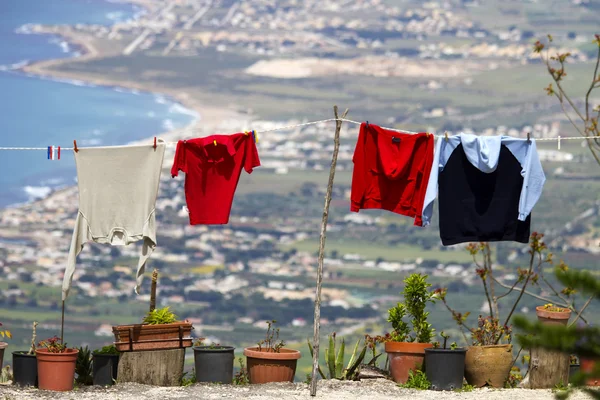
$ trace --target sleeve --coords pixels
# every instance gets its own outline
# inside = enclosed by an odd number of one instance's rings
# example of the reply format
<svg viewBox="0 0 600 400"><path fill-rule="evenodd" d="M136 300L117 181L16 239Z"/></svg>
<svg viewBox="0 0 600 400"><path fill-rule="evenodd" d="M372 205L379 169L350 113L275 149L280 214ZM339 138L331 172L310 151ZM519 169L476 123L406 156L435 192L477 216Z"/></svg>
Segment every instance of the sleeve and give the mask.
<svg viewBox="0 0 600 400"><path fill-rule="evenodd" d="M180 140L177 144L173 165L171 170L171 174L173 178L177 176L180 170L187 174L186 154L185 141Z"/></svg>
<svg viewBox="0 0 600 400"><path fill-rule="evenodd" d="M81 252L86 241L92 240L88 223L79 211L77 215L70 248L67 260L67 264L64 272L62 290L62 300L64 301L68 297L71 287L76 263L76 259L80 252Z"/></svg>
<svg viewBox="0 0 600 400"><path fill-rule="evenodd" d="M253 135L247 135L245 141L244 167L244 168L248 174L252 173L254 168L261 165L255 140Z"/></svg>
<svg viewBox="0 0 600 400"><path fill-rule="evenodd" d="M414 225L417 226L423 226L423 217L422 219L424 201L427 188L429 185L429 180L433 164L435 141L435 135L426 135L426 141L425 152L422 171L422 177L421 186L418 191L418 196L415 196L416 205L414 205L415 209L419 211L415 218Z"/></svg>
<svg viewBox="0 0 600 400"><path fill-rule="evenodd" d="M524 177L519 204L519 212L518 219L523 222L531 212L541 195L546 178L538 154L536 144L534 139L531 139L528 145L529 146L522 173Z"/></svg>
<svg viewBox="0 0 600 400"><path fill-rule="evenodd" d="M363 199L366 188L366 178L365 145L367 134L366 124L362 123L360 127L358 138L352 160L354 165L352 174L351 193L351 206L350 210L353 212L359 212Z"/></svg>
<svg viewBox="0 0 600 400"><path fill-rule="evenodd" d="M430 224L433 212L433 207L434 201L437 196L438 188L438 181L440 166L440 156L442 149L442 145L445 141L441 138L438 138L434 154L426 190L423 204L422 221L422 226L426 226Z"/></svg>

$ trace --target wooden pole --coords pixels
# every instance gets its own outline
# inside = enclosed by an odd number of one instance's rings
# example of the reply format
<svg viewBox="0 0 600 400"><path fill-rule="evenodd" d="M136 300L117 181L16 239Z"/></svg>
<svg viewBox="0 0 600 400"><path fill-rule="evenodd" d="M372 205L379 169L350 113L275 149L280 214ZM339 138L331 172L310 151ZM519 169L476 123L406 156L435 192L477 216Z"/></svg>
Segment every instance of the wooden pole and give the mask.
<svg viewBox="0 0 600 400"><path fill-rule="evenodd" d="M316 396L317 386L319 358L320 328L320 315L321 293L323 270L323 265L326 237L326 232L330 206L332 195L332 191L340 143L339 139L342 122L338 116L338 108L334 105L334 113L336 120L336 126L334 138L334 149L326 194L320 234L317 277L314 316L313 358L312 376L310 386L310 396ZM347 108L340 118L345 118L348 112Z"/></svg>
<svg viewBox="0 0 600 400"><path fill-rule="evenodd" d="M155 268L152 274L151 288L150 303L149 311L151 312L155 310L156 306L156 292L157 288L158 270L156 269Z"/></svg>
<svg viewBox="0 0 600 400"><path fill-rule="evenodd" d="M62 300L62 307L61 326L61 344L64 344L64 328L65 310L65 300Z"/></svg>

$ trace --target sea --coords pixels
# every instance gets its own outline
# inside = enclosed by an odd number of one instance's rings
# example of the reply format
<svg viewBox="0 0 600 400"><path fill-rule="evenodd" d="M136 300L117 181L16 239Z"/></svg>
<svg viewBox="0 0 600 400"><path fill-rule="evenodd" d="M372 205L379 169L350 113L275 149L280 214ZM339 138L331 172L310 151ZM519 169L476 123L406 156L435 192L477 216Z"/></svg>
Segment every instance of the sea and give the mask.
<svg viewBox="0 0 600 400"><path fill-rule="evenodd" d="M145 138L150 138L165 131L185 127L200 116L161 94L90 85L79 81L63 81L29 76L16 70L21 65L39 60L81 56L80 49L55 36L32 34L29 24L74 24L81 23L109 25L138 17L144 13L144 9L128 3L108 0L0 0L0 147L43 147L52 146L71 147L74 139L80 146L118 145ZM0 208L23 203L47 196L53 190L76 183L76 172L72 151L61 151L61 160L47 160L47 151L26 151L0 150Z"/></svg>

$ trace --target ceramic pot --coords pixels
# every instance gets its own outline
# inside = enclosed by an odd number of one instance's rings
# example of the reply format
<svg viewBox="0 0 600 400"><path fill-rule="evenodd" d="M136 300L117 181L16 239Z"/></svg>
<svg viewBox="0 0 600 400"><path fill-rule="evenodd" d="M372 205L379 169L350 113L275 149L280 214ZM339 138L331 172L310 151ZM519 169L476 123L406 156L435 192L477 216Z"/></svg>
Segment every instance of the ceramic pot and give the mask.
<svg viewBox="0 0 600 400"><path fill-rule="evenodd" d="M62 353L51 353L46 349L38 349L36 352L38 375L38 386L41 390L64 391L69 391L73 389L76 362L78 354L78 349L67 349Z"/></svg>
<svg viewBox="0 0 600 400"><path fill-rule="evenodd" d="M580 371L584 373L590 373L594 370L597 360L580 357ZM591 386L600 386L600 377L591 377L586 380L586 385Z"/></svg>
<svg viewBox="0 0 600 400"><path fill-rule="evenodd" d="M433 347L431 343L396 342L385 342L385 350L388 355L389 361L390 374L395 382L400 383L406 383L409 375L409 371L423 370L423 365L425 357L425 349Z"/></svg>
<svg viewBox="0 0 600 400"><path fill-rule="evenodd" d="M539 321L546 325L567 325L569 319L571 314L571 310L565 309L565 311L551 311L547 310L542 306L537 306L536 309L536 313Z"/></svg>
<svg viewBox="0 0 600 400"><path fill-rule="evenodd" d="M235 348L230 346L197 346L193 347L194 353L195 366L196 382L215 382L227 384L232 384L233 376L234 352Z"/></svg>
<svg viewBox="0 0 600 400"><path fill-rule="evenodd" d="M30 386L34 387L38 385L37 359L35 354L27 354L29 351L16 351L12 353L12 364L14 381L17 386L25 387Z"/></svg>
<svg viewBox="0 0 600 400"><path fill-rule="evenodd" d="M431 390L450 390L461 389L463 384L464 371L465 367L465 358L467 350L463 348L451 349L444 349L426 348L425 355L426 376L431 385Z"/></svg>
<svg viewBox="0 0 600 400"><path fill-rule="evenodd" d="M113 333L115 337L115 346L119 352L147 350L157 350L192 347L192 343L191 332L193 328L192 323L186 321L167 324L150 325L146 324L124 325L113 327Z"/></svg>
<svg viewBox="0 0 600 400"><path fill-rule="evenodd" d="M271 382L293 382L296 370L297 360L301 357L301 353L297 350L282 348L279 353L269 352L263 349L259 351L258 347L250 347L244 349L244 354L247 359L247 367L249 378L251 384L259 384Z"/></svg>
<svg viewBox="0 0 600 400"><path fill-rule="evenodd" d="M468 348L465 359L465 377L468 383L475 387L482 387L486 385L497 388L502 388L509 375L512 362L512 344L504 345L472 346Z"/></svg>

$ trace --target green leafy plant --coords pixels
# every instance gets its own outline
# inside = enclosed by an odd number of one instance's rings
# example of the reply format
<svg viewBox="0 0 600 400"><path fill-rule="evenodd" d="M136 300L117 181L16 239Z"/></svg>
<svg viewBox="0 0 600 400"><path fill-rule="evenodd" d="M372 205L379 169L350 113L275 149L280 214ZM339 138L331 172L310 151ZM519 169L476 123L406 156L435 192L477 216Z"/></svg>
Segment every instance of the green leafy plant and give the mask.
<svg viewBox="0 0 600 400"><path fill-rule="evenodd" d="M391 334L387 332L384 336L378 335L373 337L367 334L365 336L365 342L368 348L371 352L371 360L366 364L373 367L378 368L378 364L377 361L380 356L387 353L378 352L377 350L378 344L387 342L391 340ZM388 364L390 360L386 359L386 365L384 366L384 370L388 370Z"/></svg>
<svg viewBox="0 0 600 400"><path fill-rule="evenodd" d="M259 351L262 351L264 345L264 347L266 352L272 352L279 353L282 347L284 347L285 343L284 341L279 339L280 328L274 328L274 326L277 322L275 319L270 321L266 321L268 328L266 334L265 339L261 340L257 343Z"/></svg>
<svg viewBox="0 0 600 400"><path fill-rule="evenodd" d="M564 391L568 390L568 386L564 384L562 380L560 382L556 384L552 390L554 392Z"/></svg>
<svg viewBox="0 0 600 400"><path fill-rule="evenodd" d="M484 318L480 315L478 318L478 324L477 328L471 330L472 342L474 346L481 346L494 345L499 343L503 340L510 344L512 339L512 329L508 326L501 326L498 319L488 316Z"/></svg>
<svg viewBox="0 0 600 400"><path fill-rule="evenodd" d="M406 383L397 385L401 387L409 389L428 390L432 384L428 380L424 372L420 370L412 371L414 370L409 370L409 375Z"/></svg>
<svg viewBox="0 0 600 400"><path fill-rule="evenodd" d="M13 379L13 374L9 365L7 365L1 369L0 374L0 384L8 385L8 384L12 383ZM9 397L5 398L8 399L8 398Z"/></svg>
<svg viewBox="0 0 600 400"><path fill-rule="evenodd" d="M470 385L466 383L464 383L462 387L463 388L459 388L453 390L456 392L471 392L476 388L472 385Z"/></svg>
<svg viewBox="0 0 600 400"><path fill-rule="evenodd" d="M363 344L362 350L359 352L360 340L358 340L348 363L346 367L344 367L345 350L345 342L342 337L339 349L336 350L336 334L334 331L329 337L329 345L325 352L325 360L328 371L329 379L348 380L354 380L358 378L359 368L365 357L367 349L367 345L366 340ZM311 356L313 358L314 351L309 339L307 339L307 342ZM318 367L318 372L323 379L326 379L325 375L319 365Z"/></svg>
<svg viewBox="0 0 600 400"><path fill-rule="evenodd" d="M509 375L506 380L504 386L506 388L516 388L518 385L523 379L524 378L519 367L515 366L512 366Z"/></svg>
<svg viewBox="0 0 600 400"><path fill-rule="evenodd" d="M53 337L49 338L39 342L38 344L38 348L43 348L47 349L51 353L64 353L67 348L67 343L62 343L61 339L56 336Z"/></svg>
<svg viewBox="0 0 600 400"><path fill-rule="evenodd" d="M92 378L92 356L91 352L87 346L85 347L79 347L77 357L75 371L77 375L76 382L81 385L90 385L93 383Z"/></svg>
<svg viewBox="0 0 600 400"><path fill-rule="evenodd" d="M93 351L93 354L102 355L117 355L121 354L119 352L114 345L110 344L112 345L103 346L101 349L97 349Z"/></svg>
<svg viewBox="0 0 600 400"><path fill-rule="evenodd" d="M170 307L166 307L149 311L145 318L144 317L143 323L151 325L166 324L170 324L176 322L178 317L174 313L170 311Z"/></svg>
<svg viewBox="0 0 600 400"><path fill-rule="evenodd" d="M2 338L6 338L4 337L11 339L12 337L12 333L8 330L4 329L0 329L0 336L2 336ZM1 322L0 321L0 327L4 325Z"/></svg>
<svg viewBox="0 0 600 400"><path fill-rule="evenodd" d="M225 346L222 346L218 343L211 343L210 345L206 345L205 342L206 339L204 338L197 338L194 342L194 347L205 347L209 349L220 349L224 347Z"/></svg>
<svg viewBox="0 0 600 400"><path fill-rule="evenodd" d="M186 372L182 375L181 382L181 386L190 386L196 383L196 378L195 369L191 369L193 370L190 372Z"/></svg>
<svg viewBox="0 0 600 400"><path fill-rule="evenodd" d="M434 330L427 321L429 312L424 311L428 302L435 303L435 293L429 290L430 285L427 281L427 275L423 275L418 273L410 274L404 281L405 285L403 292L404 303L398 302L397 305L388 310L388 320L392 325L393 330L390 335L392 341L401 342L408 342L429 343L434 335ZM403 319L408 316L410 318L411 330L409 324Z"/></svg>
<svg viewBox="0 0 600 400"><path fill-rule="evenodd" d="M249 383L249 378L247 369L244 362L243 358L239 357L241 358L238 358L238 362L240 366L240 370L234 375L233 380L233 384L238 385L248 385Z"/></svg>

